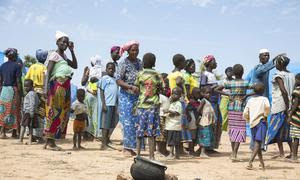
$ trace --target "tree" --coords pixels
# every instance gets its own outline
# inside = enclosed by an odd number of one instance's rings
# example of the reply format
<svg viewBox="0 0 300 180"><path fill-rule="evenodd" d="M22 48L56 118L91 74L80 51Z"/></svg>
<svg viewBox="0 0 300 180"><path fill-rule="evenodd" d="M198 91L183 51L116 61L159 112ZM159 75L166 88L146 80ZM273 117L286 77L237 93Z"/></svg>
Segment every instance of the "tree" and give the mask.
<svg viewBox="0 0 300 180"><path fill-rule="evenodd" d="M30 55L25 55L24 58L24 63L25 67L29 68L31 65L37 63L37 59L34 57Z"/></svg>

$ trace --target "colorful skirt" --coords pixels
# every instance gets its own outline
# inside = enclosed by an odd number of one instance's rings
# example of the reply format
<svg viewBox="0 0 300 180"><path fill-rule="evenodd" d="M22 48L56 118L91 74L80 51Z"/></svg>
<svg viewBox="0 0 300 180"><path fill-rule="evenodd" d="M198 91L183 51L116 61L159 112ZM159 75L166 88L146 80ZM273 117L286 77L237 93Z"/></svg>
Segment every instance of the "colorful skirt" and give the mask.
<svg viewBox="0 0 300 180"><path fill-rule="evenodd" d="M228 114L229 133L230 141L233 142L245 142L246 140L246 122L243 118L243 112L235 111L229 111Z"/></svg>
<svg viewBox="0 0 300 180"><path fill-rule="evenodd" d="M153 108L147 109L139 108L137 112L138 118L136 136L139 137L155 137L160 135L159 122L160 121L159 116L159 108Z"/></svg>
<svg viewBox="0 0 300 180"><path fill-rule="evenodd" d="M97 96L92 94L89 92L86 93L85 103L87 107L88 113L88 121L89 123L87 127L86 126L86 131L88 132L95 137L97 137L99 133L98 126L99 122L98 121L98 100Z"/></svg>
<svg viewBox="0 0 300 180"><path fill-rule="evenodd" d="M50 83L50 88L48 91L48 97L46 107L46 126L45 128L46 138L53 139L57 139L64 138L66 134L68 121L69 120L70 106L71 106L70 101L71 96L70 85L70 79L68 79L63 83L53 80Z"/></svg>
<svg viewBox="0 0 300 180"><path fill-rule="evenodd" d="M166 142L167 130L166 132L165 127L166 117L160 116L159 129L160 127L160 135L156 137L156 141L161 142Z"/></svg>
<svg viewBox="0 0 300 180"><path fill-rule="evenodd" d="M131 94L122 89L120 90L119 103L119 109L120 113L119 115L119 119L122 124L123 128L123 143L124 149L129 149L134 150L136 147L136 130L137 116L136 116L134 111L138 98L138 96L134 94Z"/></svg>
<svg viewBox="0 0 300 180"><path fill-rule="evenodd" d="M222 96L220 104L220 110L222 118L222 129L223 131L227 131L228 129L228 111L229 97L227 96Z"/></svg>
<svg viewBox="0 0 300 180"><path fill-rule="evenodd" d="M108 111L100 113L102 114L102 116L100 122L101 122L100 125L100 129L111 129L115 128L115 126L117 119L117 108L114 106L107 106L107 110Z"/></svg>
<svg viewBox="0 0 300 180"><path fill-rule="evenodd" d="M208 147L213 147L214 145L214 140L215 140L213 132L213 125L209 125L207 126L201 126L198 128L197 135L197 144L198 144L203 147L210 148Z"/></svg>
<svg viewBox="0 0 300 180"><path fill-rule="evenodd" d="M300 139L300 128L297 127L293 125L291 125L290 128L290 137L294 139L295 138L296 138Z"/></svg>
<svg viewBox="0 0 300 180"><path fill-rule="evenodd" d="M280 113L272 114L272 115L270 120L266 138L266 145L274 143L278 142L277 141L277 139L279 139L283 142L287 142L291 141L290 136L289 138L290 129L288 124L286 120L286 114L283 112L278 112Z"/></svg>
<svg viewBox="0 0 300 180"><path fill-rule="evenodd" d="M186 128L182 128L181 133L182 131L182 142L192 142L192 134L190 130L189 129L189 123L187 117L185 113L186 106L184 102L180 102L182 103L182 111L183 109L182 114L181 123L183 127L184 127Z"/></svg>
<svg viewBox="0 0 300 180"><path fill-rule="evenodd" d="M2 86L2 89L0 95L0 126L7 129L17 129L19 125L21 119L21 115L20 104L17 104L18 100L17 99L19 94L16 87L8 86Z"/></svg>
<svg viewBox="0 0 300 180"><path fill-rule="evenodd" d="M220 111L219 105L216 101L215 103L212 102L211 104L214 110L215 114L215 121L213 129L214 135L215 141L214 139L214 144L213 148L217 149L219 146L221 138L222 132L222 117Z"/></svg>

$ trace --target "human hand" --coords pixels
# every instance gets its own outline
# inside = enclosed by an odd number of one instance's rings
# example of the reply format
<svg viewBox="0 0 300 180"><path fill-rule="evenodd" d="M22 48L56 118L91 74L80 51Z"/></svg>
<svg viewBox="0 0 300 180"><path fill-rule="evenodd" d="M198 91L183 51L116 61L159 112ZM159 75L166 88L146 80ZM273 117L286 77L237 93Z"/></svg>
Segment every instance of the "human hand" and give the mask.
<svg viewBox="0 0 300 180"><path fill-rule="evenodd" d="M131 86L130 89L131 90L136 94L139 94L139 88L135 86Z"/></svg>
<svg viewBox="0 0 300 180"><path fill-rule="evenodd" d="M84 75L89 76L90 70L88 66L87 65L84 69Z"/></svg>
<svg viewBox="0 0 300 180"><path fill-rule="evenodd" d="M73 51L74 49L74 42L70 41L69 42L68 47L70 51Z"/></svg>
<svg viewBox="0 0 300 180"><path fill-rule="evenodd" d="M103 112L107 112L107 106L106 105L102 105L102 110Z"/></svg>

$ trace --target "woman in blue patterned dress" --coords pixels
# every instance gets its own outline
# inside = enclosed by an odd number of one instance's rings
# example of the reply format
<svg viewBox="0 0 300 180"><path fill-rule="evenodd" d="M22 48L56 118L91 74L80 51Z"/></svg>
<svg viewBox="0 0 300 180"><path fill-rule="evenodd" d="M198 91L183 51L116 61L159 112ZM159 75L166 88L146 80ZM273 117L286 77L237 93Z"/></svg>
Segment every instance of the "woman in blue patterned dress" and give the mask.
<svg viewBox="0 0 300 180"><path fill-rule="evenodd" d="M134 156L137 154L134 151L136 147L136 127L135 125L137 121L137 117L134 113L134 110L137 103L138 97L136 94L138 88L134 86L134 83L138 72L142 70L142 64L141 60L137 58L139 51L139 43L135 41L131 41L121 47L120 51L120 55L127 50L128 54L128 57L122 60L119 65L117 75L116 74L117 83L120 87L119 104L119 119L122 124L123 128L123 139L124 153Z"/></svg>

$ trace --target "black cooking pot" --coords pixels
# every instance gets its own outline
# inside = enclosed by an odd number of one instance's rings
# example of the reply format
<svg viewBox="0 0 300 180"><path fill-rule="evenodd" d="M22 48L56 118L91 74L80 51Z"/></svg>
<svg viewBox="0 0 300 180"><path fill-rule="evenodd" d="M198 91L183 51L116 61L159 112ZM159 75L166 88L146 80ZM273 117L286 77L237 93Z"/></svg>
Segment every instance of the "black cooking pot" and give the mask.
<svg viewBox="0 0 300 180"><path fill-rule="evenodd" d="M142 157L136 156L138 157L134 158L134 162L131 167L130 171L131 175L134 179L135 180L164 180L165 175L165 171L167 168L165 165L157 161L151 160Z"/></svg>

